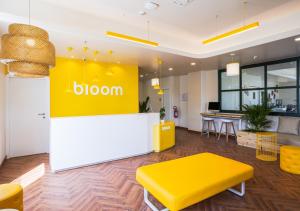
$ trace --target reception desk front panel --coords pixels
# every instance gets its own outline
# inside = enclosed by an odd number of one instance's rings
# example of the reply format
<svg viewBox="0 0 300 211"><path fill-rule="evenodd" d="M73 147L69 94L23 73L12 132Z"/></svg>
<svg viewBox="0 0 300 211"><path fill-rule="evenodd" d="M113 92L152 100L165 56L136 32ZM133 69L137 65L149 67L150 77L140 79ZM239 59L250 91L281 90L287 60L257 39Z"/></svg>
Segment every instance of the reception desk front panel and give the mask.
<svg viewBox="0 0 300 211"><path fill-rule="evenodd" d="M136 114L114 115L91 116L81 117L65 117L51 118L50 143L50 162L52 171L58 171L114 160L148 153L153 151L153 143L152 130L154 125L159 123L159 113L149 113L147 114Z"/></svg>

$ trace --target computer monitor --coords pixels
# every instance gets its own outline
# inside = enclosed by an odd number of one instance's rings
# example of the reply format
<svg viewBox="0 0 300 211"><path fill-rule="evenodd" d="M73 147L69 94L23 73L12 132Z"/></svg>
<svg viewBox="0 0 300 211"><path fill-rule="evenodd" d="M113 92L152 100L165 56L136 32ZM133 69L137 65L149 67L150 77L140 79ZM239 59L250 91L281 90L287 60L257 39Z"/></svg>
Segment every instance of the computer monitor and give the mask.
<svg viewBox="0 0 300 211"><path fill-rule="evenodd" d="M212 110L219 111L220 109L220 102L209 102L208 106L208 110Z"/></svg>

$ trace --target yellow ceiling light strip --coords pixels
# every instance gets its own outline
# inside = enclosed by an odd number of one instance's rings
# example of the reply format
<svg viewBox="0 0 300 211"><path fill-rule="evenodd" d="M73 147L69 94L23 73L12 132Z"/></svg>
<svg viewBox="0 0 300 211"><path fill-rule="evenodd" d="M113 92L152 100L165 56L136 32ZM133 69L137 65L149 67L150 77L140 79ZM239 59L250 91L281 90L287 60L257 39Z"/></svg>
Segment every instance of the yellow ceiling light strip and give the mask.
<svg viewBox="0 0 300 211"><path fill-rule="evenodd" d="M121 34L115 32L107 31L106 34L107 36L119 39L130 41L143 44L148 45L155 47L159 46L159 44L155 42L147 40L142 39L135 37L127 35Z"/></svg>
<svg viewBox="0 0 300 211"><path fill-rule="evenodd" d="M222 39L227 38L231 36L236 35L243 32L259 27L259 22L255 22L235 29L222 34L216 36L203 41L202 43L204 44L208 44L219 40Z"/></svg>

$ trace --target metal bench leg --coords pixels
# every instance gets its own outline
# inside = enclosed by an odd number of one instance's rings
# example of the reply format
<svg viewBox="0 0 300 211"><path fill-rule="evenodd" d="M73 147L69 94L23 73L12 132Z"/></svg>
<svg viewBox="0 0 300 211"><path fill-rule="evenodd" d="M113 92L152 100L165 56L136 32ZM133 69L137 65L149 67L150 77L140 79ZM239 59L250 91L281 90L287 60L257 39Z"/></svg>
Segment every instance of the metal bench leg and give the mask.
<svg viewBox="0 0 300 211"><path fill-rule="evenodd" d="M147 190L144 188L144 202L149 206L152 211L169 211L169 209L167 208L163 208L165 209L160 210L149 200L148 195L149 195Z"/></svg>
<svg viewBox="0 0 300 211"><path fill-rule="evenodd" d="M244 197L245 191L245 182L242 182L241 185L241 190L240 191L230 188L227 190L237 195L242 197L243 195Z"/></svg>

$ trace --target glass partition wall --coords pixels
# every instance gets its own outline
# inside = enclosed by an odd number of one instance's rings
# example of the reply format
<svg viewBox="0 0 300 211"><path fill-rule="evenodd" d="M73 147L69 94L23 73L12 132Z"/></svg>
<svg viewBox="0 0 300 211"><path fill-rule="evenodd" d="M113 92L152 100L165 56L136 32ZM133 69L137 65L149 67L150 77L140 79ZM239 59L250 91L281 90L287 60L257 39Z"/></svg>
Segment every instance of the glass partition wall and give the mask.
<svg viewBox="0 0 300 211"><path fill-rule="evenodd" d="M221 112L242 112L242 105L251 105L264 104L270 108L275 115L283 115L300 116L299 107L299 88L300 90L299 81L299 58L292 58L278 61L252 65L246 66L240 68L240 75L234 76L226 76L226 70L219 70L219 100L221 103Z"/></svg>

